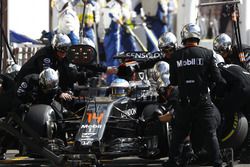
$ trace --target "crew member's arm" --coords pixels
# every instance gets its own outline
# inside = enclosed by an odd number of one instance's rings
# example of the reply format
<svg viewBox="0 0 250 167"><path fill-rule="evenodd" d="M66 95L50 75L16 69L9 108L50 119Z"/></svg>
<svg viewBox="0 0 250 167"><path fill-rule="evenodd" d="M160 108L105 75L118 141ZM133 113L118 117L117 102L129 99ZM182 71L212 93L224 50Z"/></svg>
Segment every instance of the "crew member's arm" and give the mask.
<svg viewBox="0 0 250 167"><path fill-rule="evenodd" d="M34 87L33 86L32 82L29 76L26 76L21 83L17 90L17 96L21 101L23 104L32 103L35 99L37 94L35 93L37 92L33 92Z"/></svg>
<svg viewBox="0 0 250 167"><path fill-rule="evenodd" d="M212 55L211 57L209 57L210 68L211 79L215 84L216 82L214 89L213 87L214 92L216 95L216 96L220 97L224 96L224 94L227 88L227 83L225 79L223 78L219 69L216 64L215 60Z"/></svg>
<svg viewBox="0 0 250 167"><path fill-rule="evenodd" d="M169 111L163 115L159 116L159 118L160 122L164 123L169 122L173 119L173 114L174 116L173 112L173 108L171 111Z"/></svg>

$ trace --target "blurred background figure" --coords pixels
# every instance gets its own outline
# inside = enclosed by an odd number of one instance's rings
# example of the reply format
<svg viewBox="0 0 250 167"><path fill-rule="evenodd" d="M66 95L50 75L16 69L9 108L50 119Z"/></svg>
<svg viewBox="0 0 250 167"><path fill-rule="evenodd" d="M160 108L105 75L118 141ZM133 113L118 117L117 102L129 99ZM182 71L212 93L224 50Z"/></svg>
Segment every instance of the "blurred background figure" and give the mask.
<svg viewBox="0 0 250 167"><path fill-rule="evenodd" d="M171 32L176 33L175 31L176 27L176 23L175 21L177 12L178 4L177 0L168 0L168 10L167 19L168 31Z"/></svg>
<svg viewBox="0 0 250 167"><path fill-rule="evenodd" d="M225 33L229 31L227 30L230 24L231 17L229 13L229 6L227 5L223 5L220 13L220 20L219 33Z"/></svg>
<svg viewBox="0 0 250 167"><path fill-rule="evenodd" d="M73 0L71 1L77 14L78 18L80 22L80 44L82 39L82 38L86 37L91 39L97 46L97 37L96 35L97 29L96 27L99 22L100 18L100 13L99 15L100 8L100 4L93 0Z"/></svg>
<svg viewBox="0 0 250 167"><path fill-rule="evenodd" d="M99 54L100 64L105 65L106 65L106 58L104 48L104 43L105 29L107 29L108 22L109 24L110 22L110 18L106 19L104 18L108 16L104 14L107 13L107 7L106 9L107 3L107 1L105 0L97 0L97 4L98 3L100 7L100 12L99 10L100 16L100 20L97 27L97 32L98 46L98 50Z"/></svg>
<svg viewBox="0 0 250 167"><path fill-rule="evenodd" d="M137 45L135 40L135 36L136 36L133 31L134 27L135 20L136 14L134 10L133 12L132 5L132 0L122 0L122 19L121 36L121 48L120 52L131 51L138 51Z"/></svg>
<svg viewBox="0 0 250 167"><path fill-rule="evenodd" d="M97 0L98 5L99 3L100 8L102 8L106 6L107 2L106 0Z"/></svg>
<svg viewBox="0 0 250 167"><path fill-rule="evenodd" d="M221 6L217 6L216 5L212 6L208 6L202 7L199 8L199 12L198 23L201 28L201 38L204 39L212 39L216 37L219 33L219 22L220 16ZM207 3L211 1L205 0L200 0L200 3Z"/></svg>
<svg viewBox="0 0 250 167"><path fill-rule="evenodd" d="M116 66L116 67L120 64L118 60L114 60L113 57L114 56L118 54L119 54L121 47L120 49L121 39L121 33L120 35L122 20L122 2L119 0L112 0L107 3L107 5L105 11L103 14L103 19L101 20L109 20L105 22L104 29L105 33L103 42L104 50L106 58L106 66ZM116 75L112 74L108 75L107 76L107 84L110 85L113 80L116 79Z"/></svg>
<svg viewBox="0 0 250 167"><path fill-rule="evenodd" d="M135 35L133 32L133 17L134 13L132 10L132 5L131 0L112 0L107 3L107 4L105 8L103 8L102 13L102 19L100 20L104 21L102 27L105 32L104 38L103 39L103 43L106 60L106 66L114 66L118 67L120 63L118 60L114 60L113 57L121 52L126 51L136 51L137 47L135 39ZM117 77L115 74L111 74L107 76L107 83L108 85Z"/></svg>
<svg viewBox="0 0 250 167"><path fill-rule="evenodd" d="M144 0L140 0L141 4L142 5L138 5L135 10L137 10L138 12L138 8L143 8L139 11L141 12L143 12L145 14L145 18L144 18L147 24L148 28L152 30L157 39L159 38L161 34L168 31L168 26L167 28L168 20L168 5L169 5L167 0L156 0L152 1ZM157 51L154 49L156 49L152 44L151 42L148 42L147 45L149 51ZM149 37L147 35L147 41L150 41Z"/></svg>
<svg viewBox="0 0 250 167"><path fill-rule="evenodd" d="M68 0L54 0L54 5L58 12L58 25L55 31L56 33L60 33L67 34L69 37L73 45L79 44L79 30L80 26L78 18L75 11L74 11L72 6L71 3L70 4Z"/></svg>

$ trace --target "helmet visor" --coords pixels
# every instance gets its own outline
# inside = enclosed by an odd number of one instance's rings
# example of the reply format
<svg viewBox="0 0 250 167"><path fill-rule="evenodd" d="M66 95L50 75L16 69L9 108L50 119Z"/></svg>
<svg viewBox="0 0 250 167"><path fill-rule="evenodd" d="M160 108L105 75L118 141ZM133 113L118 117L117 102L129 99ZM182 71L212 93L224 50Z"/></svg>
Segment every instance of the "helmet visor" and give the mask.
<svg viewBox="0 0 250 167"><path fill-rule="evenodd" d="M126 88L122 87L113 87L112 89L111 87L111 92L112 96L120 97L121 96L125 96L127 92L126 93Z"/></svg>

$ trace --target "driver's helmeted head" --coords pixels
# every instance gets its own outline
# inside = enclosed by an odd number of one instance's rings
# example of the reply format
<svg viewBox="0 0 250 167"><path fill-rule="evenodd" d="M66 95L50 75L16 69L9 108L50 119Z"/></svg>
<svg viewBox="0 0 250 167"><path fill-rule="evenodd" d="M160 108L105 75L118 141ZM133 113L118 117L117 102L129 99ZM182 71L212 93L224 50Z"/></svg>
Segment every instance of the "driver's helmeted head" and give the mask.
<svg viewBox="0 0 250 167"><path fill-rule="evenodd" d="M39 85L44 93L48 93L57 89L58 89L59 79L58 73L53 69L52 68L48 68L44 70L39 74Z"/></svg>
<svg viewBox="0 0 250 167"><path fill-rule="evenodd" d="M65 34L61 33L57 33L59 34L55 34L52 39L51 44L52 48L56 51L56 55L58 59L63 59L66 55L68 50L71 45L71 41L69 37Z"/></svg>
<svg viewBox="0 0 250 167"><path fill-rule="evenodd" d="M171 54L176 50L177 46L177 39L175 35L171 32L166 32L164 33L159 37L158 42L158 46L161 51L165 56L165 57L169 59L170 57L171 59Z"/></svg>
<svg viewBox="0 0 250 167"><path fill-rule="evenodd" d="M219 35L214 39L213 44L213 50L217 53L221 55L225 58L227 57L230 52L232 45L232 41L230 36L224 33L223 33Z"/></svg>
<svg viewBox="0 0 250 167"><path fill-rule="evenodd" d="M115 98L119 97L123 97L128 95L130 89L130 85L128 81L124 79L118 78L114 80L113 80L110 86L111 92L111 96Z"/></svg>

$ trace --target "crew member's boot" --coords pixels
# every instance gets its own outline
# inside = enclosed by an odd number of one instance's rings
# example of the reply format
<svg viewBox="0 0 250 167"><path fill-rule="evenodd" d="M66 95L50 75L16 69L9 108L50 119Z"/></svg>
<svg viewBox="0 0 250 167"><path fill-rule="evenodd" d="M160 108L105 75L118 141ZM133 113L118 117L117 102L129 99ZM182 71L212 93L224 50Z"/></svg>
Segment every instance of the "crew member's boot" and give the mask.
<svg viewBox="0 0 250 167"><path fill-rule="evenodd" d="M6 158L6 151L8 151L4 148L0 148L0 160L5 160Z"/></svg>
<svg viewBox="0 0 250 167"><path fill-rule="evenodd" d="M183 166L176 161L171 159L166 160L168 161L163 162L162 166L165 167L185 167Z"/></svg>
<svg viewBox="0 0 250 167"><path fill-rule="evenodd" d="M5 137L2 132L1 134L0 132L0 135L2 135L0 138L0 145L1 143L0 148L0 160L5 160L6 158L6 150L7 152L6 145L6 141L5 143L6 139Z"/></svg>
<svg viewBox="0 0 250 167"><path fill-rule="evenodd" d="M27 156L27 147L24 145L20 144L19 149L19 153L14 156L18 157L23 156Z"/></svg>

